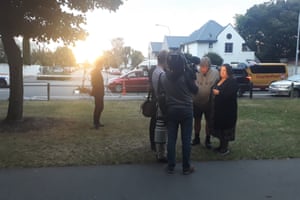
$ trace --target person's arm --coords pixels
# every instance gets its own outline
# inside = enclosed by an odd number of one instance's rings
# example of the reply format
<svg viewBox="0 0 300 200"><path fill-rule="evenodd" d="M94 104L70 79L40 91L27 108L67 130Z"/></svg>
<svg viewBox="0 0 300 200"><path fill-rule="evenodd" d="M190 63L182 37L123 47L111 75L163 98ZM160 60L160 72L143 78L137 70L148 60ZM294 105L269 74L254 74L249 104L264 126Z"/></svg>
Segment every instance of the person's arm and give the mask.
<svg viewBox="0 0 300 200"><path fill-rule="evenodd" d="M194 76L192 76L190 71L187 72L186 71L184 75L185 81L190 92L195 95L196 94L198 93L198 89L199 89L197 85L196 84L196 79L195 81L196 77Z"/></svg>
<svg viewBox="0 0 300 200"><path fill-rule="evenodd" d="M218 91L216 95L219 95L225 98L229 98L237 94L238 88L238 86L235 80L233 79L229 79L227 80L223 83L221 88Z"/></svg>

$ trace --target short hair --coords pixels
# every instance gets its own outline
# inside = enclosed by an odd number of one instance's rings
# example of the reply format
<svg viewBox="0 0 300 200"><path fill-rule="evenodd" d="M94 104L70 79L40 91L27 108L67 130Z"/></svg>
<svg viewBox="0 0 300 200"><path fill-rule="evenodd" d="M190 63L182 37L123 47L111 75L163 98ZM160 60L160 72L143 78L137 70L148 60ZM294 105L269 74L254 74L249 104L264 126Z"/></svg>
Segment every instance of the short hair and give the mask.
<svg viewBox="0 0 300 200"><path fill-rule="evenodd" d="M160 51L157 57L157 60L158 64L165 64L167 60L168 55L168 51L167 50L164 50Z"/></svg>
<svg viewBox="0 0 300 200"><path fill-rule="evenodd" d="M200 66L206 66L210 67L211 65L211 61L209 57L205 56L201 58L200 62Z"/></svg>

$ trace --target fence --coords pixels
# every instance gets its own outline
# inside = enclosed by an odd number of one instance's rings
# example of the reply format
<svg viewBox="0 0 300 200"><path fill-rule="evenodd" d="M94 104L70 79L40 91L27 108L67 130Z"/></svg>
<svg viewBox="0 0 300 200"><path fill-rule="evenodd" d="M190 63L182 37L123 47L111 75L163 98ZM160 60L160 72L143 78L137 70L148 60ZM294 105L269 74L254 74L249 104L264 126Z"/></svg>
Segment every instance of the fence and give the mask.
<svg viewBox="0 0 300 200"><path fill-rule="evenodd" d="M33 97L28 99L40 99L41 99L49 101L52 99L62 99L91 98L90 93L91 87L89 86L84 86L77 84L58 84L46 82L36 82L30 83L26 82L28 83L24 83L24 90L25 92L27 87L28 91L27 93L31 93L33 95L27 95ZM124 99L131 100L144 99L147 93L148 92L138 92L126 93L122 92L118 93L112 93L107 87L107 85L105 85L105 98L110 100L117 99ZM36 96L38 94L43 96L39 96L40 98ZM29 91L31 90L35 91L33 92Z"/></svg>
<svg viewBox="0 0 300 200"><path fill-rule="evenodd" d="M24 98L31 100L45 100L49 101L52 99L88 99L93 98L89 94L90 86L83 87L78 84L58 84L46 82L36 82L30 83L26 82L28 83L24 83ZM128 92L112 93L105 85L105 99L114 100L134 100L145 99L147 92ZM261 92L258 90L253 90L251 83L250 90L243 95L246 98L252 99L255 95L256 98L264 98L271 95L267 91ZM9 93L9 88L0 91L0 99L8 99ZM294 92L292 89L291 93L290 98L295 98Z"/></svg>

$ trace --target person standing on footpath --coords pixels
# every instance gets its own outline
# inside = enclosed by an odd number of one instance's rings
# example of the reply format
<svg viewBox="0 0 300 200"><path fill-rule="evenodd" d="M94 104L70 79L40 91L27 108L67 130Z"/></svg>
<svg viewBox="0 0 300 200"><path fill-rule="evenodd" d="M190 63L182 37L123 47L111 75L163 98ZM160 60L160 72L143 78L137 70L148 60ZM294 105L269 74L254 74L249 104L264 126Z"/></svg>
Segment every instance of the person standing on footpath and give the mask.
<svg viewBox="0 0 300 200"><path fill-rule="evenodd" d="M158 162L167 162L166 153L167 133L166 119L163 115L161 110L160 110L159 106L157 106L157 110L155 123L154 134L154 140L156 145L155 150L156 148L156 158ZM154 91L155 96L157 97L158 95L158 83L161 79L162 74L164 74L167 66L167 61L168 51L162 50L164 51L160 51L157 57L157 63L158 63L155 69L152 74L152 87Z"/></svg>
<svg viewBox="0 0 300 200"><path fill-rule="evenodd" d="M223 64L220 69L220 79L213 89L214 98L213 105L213 117L214 129L212 133L213 136L219 138L220 142L220 146L214 149L214 150L222 155L226 155L230 152L228 146L229 141L233 141L235 138L235 130L237 119L237 97L238 85L236 81L233 77L232 69L229 64Z"/></svg>
<svg viewBox="0 0 300 200"><path fill-rule="evenodd" d="M196 145L200 144L200 140L201 122L203 114L205 118L205 130L206 134L205 143L206 148L211 149L210 133L212 128L211 119L211 102L212 88L216 82L219 78L219 73L217 69L211 68L211 62L209 57L203 57L200 61L200 68L197 74L197 85L199 89L197 94L193 96L194 120L194 138L191 145Z"/></svg>
<svg viewBox="0 0 300 200"><path fill-rule="evenodd" d="M165 74L162 75L162 84L166 94L167 122L168 137L167 152L168 165L167 168L167 173L172 174L175 172L176 160L176 147L179 125L181 129L182 155L182 171L184 175L187 175L194 172L195 168L190 164L191 142L192 131L193 127L193 106L192 95L198 93L198 88L195 83L195 79L190 77L191 74L187 65L186 60L183 54L179 53L169 53L167 60L168 66Z"/></svg>
<svg viewBox="0 0 300 200"><path fill-rule="evenodd" d="M99 129L99 127L103 127L104 126L100 121L101 115L104 109L104 82L101 70L102 70L103 65L103 61L100 59L99 59L95 62L95 66L94 68L91 72L91 83L92 87L91 94L94 98L94 103L95 103L93 115L93 124L95 129Z"/></svg>

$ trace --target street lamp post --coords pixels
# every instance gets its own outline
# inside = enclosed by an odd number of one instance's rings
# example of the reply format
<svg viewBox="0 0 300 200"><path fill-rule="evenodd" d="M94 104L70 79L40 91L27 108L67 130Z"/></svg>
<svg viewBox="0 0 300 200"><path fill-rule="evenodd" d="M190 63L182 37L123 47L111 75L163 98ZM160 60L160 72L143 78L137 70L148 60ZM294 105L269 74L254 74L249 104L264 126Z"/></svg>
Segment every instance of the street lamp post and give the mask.
<svg viewBox="0 0 300 200"><path fill-rule="evenodd" d="M169 26L160 24L156 24L154 25L159 26L167 28L169 33L169 37L171 34L171 32Z"/></svg>
<svg viewBox="0 0 300 200"><path fill-rule="evenodd" d="M299 39L300 25L300 11L299 13L298 20L298 24L297 39L296 50L296 54L295 69L295 74L297 74L298 62L299 48Z"/></svg>

